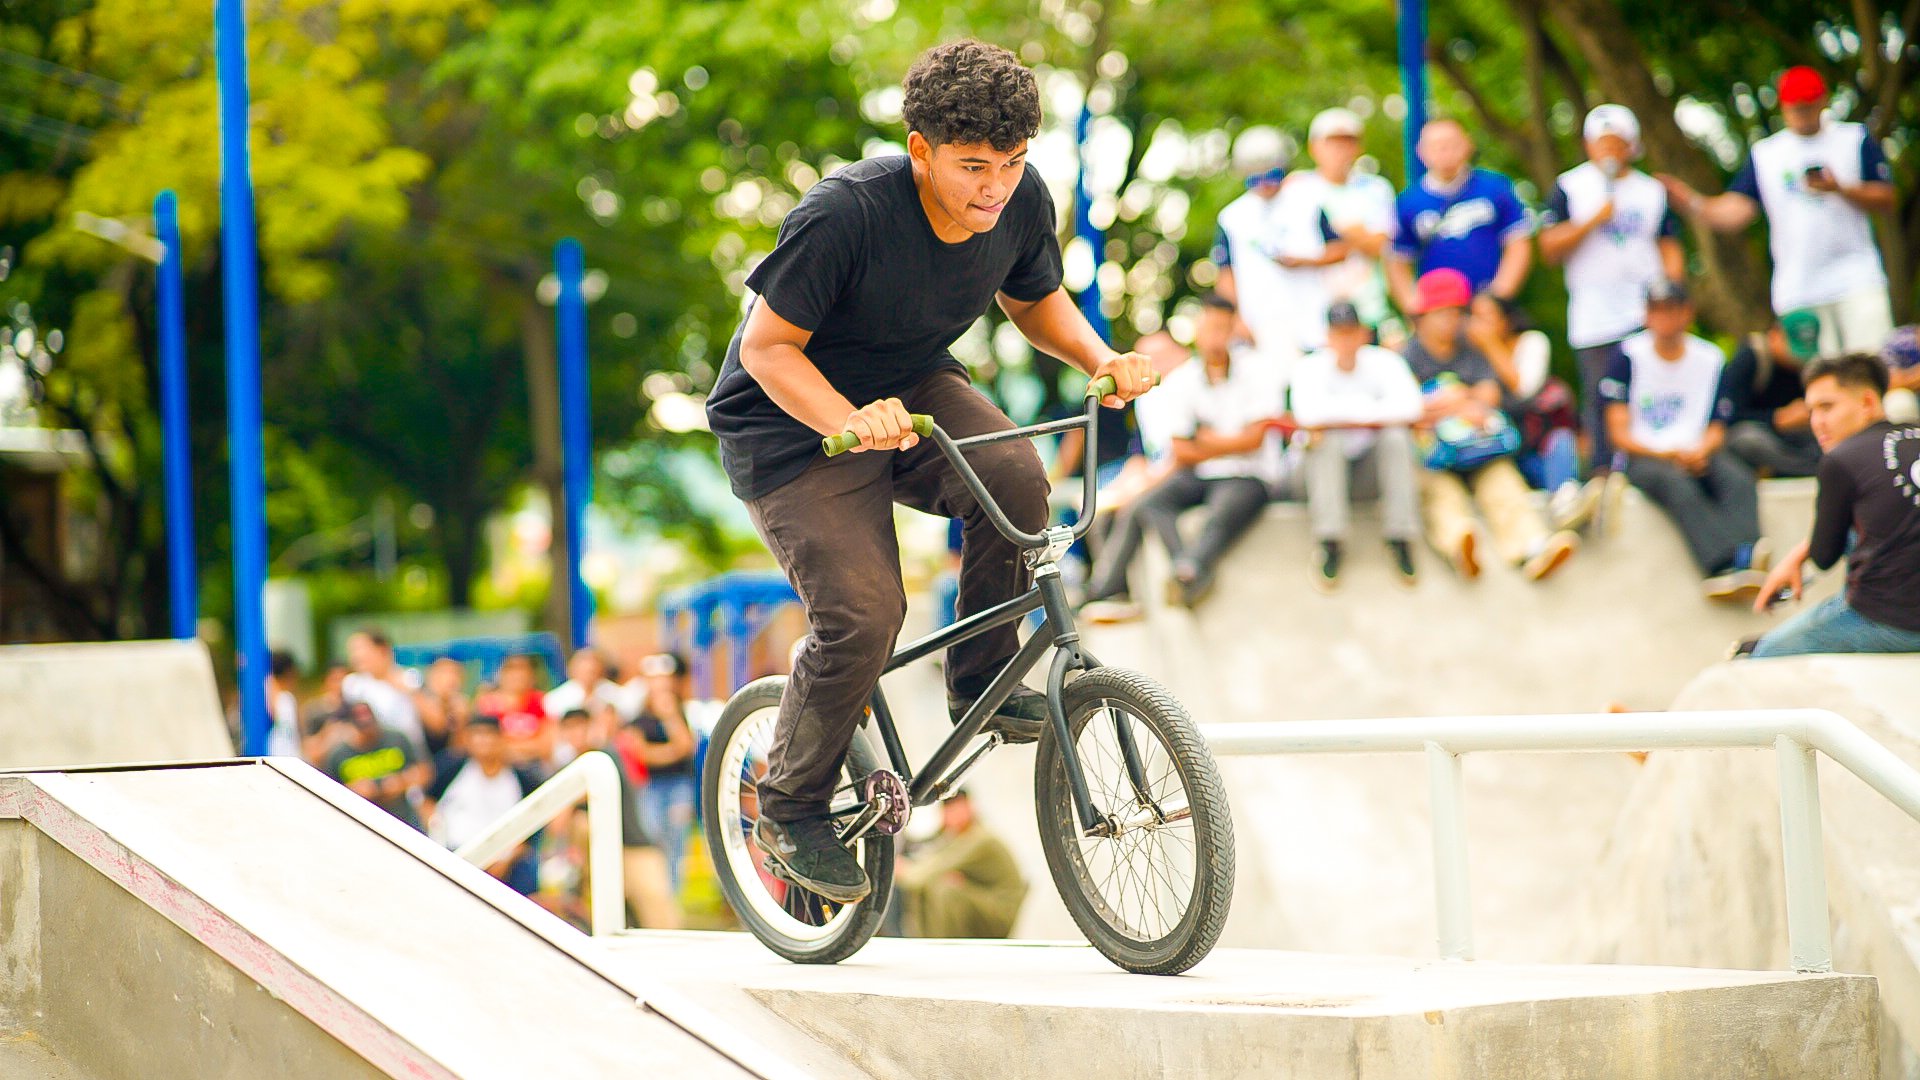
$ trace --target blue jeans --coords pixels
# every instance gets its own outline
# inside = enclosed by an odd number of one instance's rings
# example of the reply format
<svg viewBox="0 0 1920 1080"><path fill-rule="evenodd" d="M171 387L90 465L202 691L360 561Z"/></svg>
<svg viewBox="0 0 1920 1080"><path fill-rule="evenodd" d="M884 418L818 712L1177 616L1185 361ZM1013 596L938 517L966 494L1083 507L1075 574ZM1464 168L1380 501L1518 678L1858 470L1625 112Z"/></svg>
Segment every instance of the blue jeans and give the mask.
<svg viewBox="0 0 1920 1080"><path fill-rule="evenodd" d="M693 826L694 810L698 795L698 779L692 775L653 776L639 791L640 813L647 834L655 840L667 860L671 887L677 895L683 880L682 864L689 834Z"/></svg>
<svg viewBox="0 0 1920 1080"><path fill-rule="evenodd" d="M1548 434L1537 453L1521 453L1516 462L1530 486L1550 493L1557 490L1564 483L1574 481L1578 474L1578 453L1575 432L1564 428L1556 428Z"/></svg>
<svg viewBox="0 0 1920 1080"><path fill-rule="evenodd" d="M1920 652L1920 632L1891 627L1867 618L1850 607L1842 596L1834 596L1799 614L1763 636L1752 651L1752 658L1761 658L1830 653L1893 653Z"/></svg>

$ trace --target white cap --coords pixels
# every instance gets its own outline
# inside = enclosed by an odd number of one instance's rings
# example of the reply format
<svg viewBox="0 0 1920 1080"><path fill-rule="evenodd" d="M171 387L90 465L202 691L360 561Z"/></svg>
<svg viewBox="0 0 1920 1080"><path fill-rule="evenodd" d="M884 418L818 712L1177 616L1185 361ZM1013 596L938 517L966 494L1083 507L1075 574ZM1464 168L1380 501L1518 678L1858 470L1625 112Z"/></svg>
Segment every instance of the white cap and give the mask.
<svg viewBox="0 0 1920 1080"><path fill-rule="evenodd" d="M1294 150L1292 142L1280 129L1267 125L1254 125L1243 130L1235 140L1231 150L1234 170L1241 176L1251 176L1276 168L1283 168L1290 165Z"/></svg>
<svg viewBox="0 0 1920 1080"><path fill-rule="evenodd" d="M1313 142L1329 137L1346 136L1358 138L1363 134L1363 123L1360 117L1350 110L1342 107L1335 107L1322 111L1313 118L1309 130L1309 141Z"/></svg>
<svg viewBox="0 0 1920 1080"><path fill-rule="evenodd" d="M1605 135L1614 135L1620 137L1628 144L1630 154L1637 158L1642 152L1639 124L1633 112L1625 106L1616 104L1602 104L1591 110L1586 117L1583 126L1583 139L1593 140Z"/></svg>

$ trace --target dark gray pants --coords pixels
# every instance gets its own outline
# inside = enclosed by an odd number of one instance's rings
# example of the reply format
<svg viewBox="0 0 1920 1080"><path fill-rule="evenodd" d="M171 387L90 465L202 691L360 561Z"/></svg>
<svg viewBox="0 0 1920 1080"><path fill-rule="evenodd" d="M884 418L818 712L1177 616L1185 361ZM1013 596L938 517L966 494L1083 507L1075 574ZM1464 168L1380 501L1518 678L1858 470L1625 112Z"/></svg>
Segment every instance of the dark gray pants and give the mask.
<svg viewBox="0 0 1920 1080"><path fill-rule="evenodd" d="M1809 430L1779 432L1770 423L1754 420L1746 420L1733 423L1727 432L1726 448L1755 469L1767 469L1774 477L1803 477L1816 475L1821 453L1818 441Z"/></svg>
<svg viewBox="0 0 1920 1080"><path fill-rule="evenodd" d="M783 695L766 776L759 783L760 811L775 820L788 821L826 813L843 758L895 643L907 609L892 511L895 502L933 514L962 519L963 537L958 614L961 618L1017 596L1030 582L1018 548L998 532L931 439L907 452L876 451L819 460L790 483L746 504L750 517L805 605L810 630ZM967 459L1015 526L1033 533L1046 527L1048 486L1045 471L1031 443L1021 439L967 450ZM931 414L948 434L958 438L1014 427L1011 421L956 370L938 371L902 398L910 412ZM1010 624L951 649L947 666L948 685L973 695L1017 650L1017 624Z"/></svg>
<svg viewBox="0 0 1920 1080"><path fill-rule="evenodd" d="M1613 449L1607 432L1599 387L1608 367L1619 351L1619 342L1576 349L1575 353L1581 381L1581 423L1590 440L1590 464L1592 472L1611 472L1613 465Z"/></svg>
<svg viewBox="0 0 1920 1080"><path fill-rule="evenodd" d="M1724 450L1711 457L1706 475L1697 477L1666 461L1636 455L1629 460L1627 471L1630 481L1660 506L1677 525L1702 575L1711 575L1729 567L1740 545L1751 544L1760 538L1756 480L1746 465Z"/></svg>
<svg viewBox="0 0 1920 1080"><path fill-rule="evenodd" d="M1145 531L1151 530L1160 537L1177 569L1190 570L1199 581L1209 578L1224 552L1259 516L1269 498L1266 483L1254 477L1201 478L1188 469L1173 474L1123 512L1089 586L1090 597L1113 596L1127 592L1127 572ZM1185 510L1204 504L1207 509L1201 533L1190 546L1179 532L1178 519Z"/></svg>

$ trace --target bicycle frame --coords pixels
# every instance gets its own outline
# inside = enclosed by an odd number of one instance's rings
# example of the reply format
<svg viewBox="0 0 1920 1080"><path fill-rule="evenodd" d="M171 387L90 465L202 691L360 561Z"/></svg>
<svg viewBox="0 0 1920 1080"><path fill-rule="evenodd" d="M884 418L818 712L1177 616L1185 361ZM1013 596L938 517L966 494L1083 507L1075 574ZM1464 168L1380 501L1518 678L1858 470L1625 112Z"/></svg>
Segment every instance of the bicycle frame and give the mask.
<svg viewBox="0 0 1920 1080"><path fill-rule="evenodd" d="M1093 805L1062 702L1067 673L1102 666L1081 643L1057 561L1090 528L1096 511L1097 481L1093 450L1098 398L1089 394L1084 416L955 440L935 425L929 433L999 532L1020 546L1033 573L1033 587L1019 596L943 628L897 650L883 671L891 671L1019 620L1038 609L1045 612L1043 621L920 769L913 770L881 688L876 684L871 701L871 715L893 770L907 786L914 807L929 805L953 790L974 764L1001 741L994 736L962 760L962 753L1045 653L1053 651L1045 689L1051 724L1062 753L1075 807L1083 829L1091 833L1114 824ZM1013 525L961 453L965 448L1079 428L1084 431L1083 503L1077 524L1028 533ZM1116 735L1136 797L1148 799L1144 771L1128 724L1116 718Z"/></svg>

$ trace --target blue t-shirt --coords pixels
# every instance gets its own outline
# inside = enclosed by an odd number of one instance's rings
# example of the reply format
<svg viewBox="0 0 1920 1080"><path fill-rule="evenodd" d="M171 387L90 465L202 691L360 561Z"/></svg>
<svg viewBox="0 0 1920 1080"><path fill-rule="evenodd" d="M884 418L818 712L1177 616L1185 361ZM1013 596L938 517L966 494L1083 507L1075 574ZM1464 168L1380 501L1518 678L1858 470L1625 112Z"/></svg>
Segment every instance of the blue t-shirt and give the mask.
<svg viewBox="0 0 1920 1080"><path fill-rule="evenodd" d="M1397 201L1398 232L1393 245L1395 252L1414 263L1417 275L1441 268L1456 269L1466 276L1475 292L1488 286L1497 272L1504 244L1513 237L1528 235L1533 226L1508 177L1490 170L1474 169L1453 191L1442 190L1427 177L1399 194Z"/></svg>

